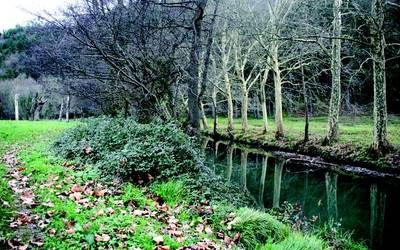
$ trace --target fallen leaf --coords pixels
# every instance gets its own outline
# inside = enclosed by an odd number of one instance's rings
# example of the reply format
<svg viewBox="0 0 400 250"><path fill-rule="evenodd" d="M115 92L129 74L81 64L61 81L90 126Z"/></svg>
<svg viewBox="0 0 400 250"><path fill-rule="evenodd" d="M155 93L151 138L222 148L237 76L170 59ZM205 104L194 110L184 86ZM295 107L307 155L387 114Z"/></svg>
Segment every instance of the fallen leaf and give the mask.
<svg viewBox="0 0 400 250"><path fill-rule="evenodd" d="M55 229L51 229L48 231L50 236L54 236L56 234L56 230Z"/></svg>
<svg viewBox="0 0 400 250"><path fill-rule="evenodd" d="M73 193L82 192L82 186L81 188L80 184L76 184L72 186L71 191Z"/></svg>
<svg viewBox="0 0 400 250"><path fill-rule="evenodd" d="M102 189L104 190L97 190L93 192L93 195L97 197L101 197L105 196L106 192L107 194L107 189Z"/></svg>
<svg viewBox="0 0 400 250"><path fill-rule="evenodd" d="M106 242L110 240L110 236L106 234L101 234L103 235L96 235L95 238L97 242Z"/></svg>
<svg viewBox="0 0 400 250"><path fill-rule="evenodd" d="M134 216L142 216L145 212L146 211L138 210L134 210L133 213Z"/></svg>
<svg viewBox="0 0 400 250"><path fill-rule="evenodd" d="M107 212L110 214L114 214L116 212L111 208L107 208Z"/></svg>
<svg viewBox="0 0 400 250"><path fill-rule="evenodd" d="M103 216L104 215L104 211L105 210L101 209L96 212L96 216Z"/></svg>
<svg viewBox="0 0 400 250"><path fill-rule="evenodd" d="M77 201L81 200L81 193L79 192L75 192L77 193L73 193L69 195L69 198L74 200Z"/></svg>
<svg viewBox="0 0 400 250"><path fill-rule="evenodd" d="M153 237L153 241L156 242L157 245L161 245L159 244L163 243L164 239L163 241L163 236L159 235Z"/></svg>
<svg viewBox="0 0 400 250"><path fill-rule="evenodd" d="M205 228L205 232L210 235L214 233L213 232L211 228L211 226L207 225Z"/></svg>
<svg viewBox="0 0 400 250"><path fill-rule="evenodd" d="M31 241L32 244L38 246L39 246L39 247L44 245L44 242L42 241Z"/></svg>
<svg viewBox="0 0 400 250"><path fill-rule="evenodd" d="M42 206L53 208L55 206L54 203L50 202L45 202L41 204L44 205Z"/></svg>
<svg viewBox="0 0 400 250"><path fill-rule="evenodd" d="M237 234L236 233L232 240L232 242L236 244L240 239L241 237L241 235L239 231Z"/></svg>
<svg viewBox="0 0 400 250"><path fill-rule="evenodd" d="M90 147L85 148L84 151L86 155L90 155L93 151L92 147L88 146Z"/></svg>
<svg viewBox="0 0 400 250"><path fill-rule="evenodd" d="M202 224L198 224L195 229L197 229L195 230L199 233L202 233L204 229L204 225Z"/></svg>

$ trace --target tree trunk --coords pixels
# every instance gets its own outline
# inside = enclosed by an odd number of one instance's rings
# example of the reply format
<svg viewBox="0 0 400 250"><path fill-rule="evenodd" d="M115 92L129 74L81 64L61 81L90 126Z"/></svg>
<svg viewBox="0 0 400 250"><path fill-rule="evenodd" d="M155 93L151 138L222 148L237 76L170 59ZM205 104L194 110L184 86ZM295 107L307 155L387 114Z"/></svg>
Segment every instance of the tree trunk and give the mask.
<svg viewBox="0 0 400 250"><path fill-rule="evenodd" d="M32 102L29 114L29 120L33 121L34 119L34 115L35 111L37 108L37 106L39 95L38 93L35 93L35 96L32 98Z"/></svg>
<svg viewBox="0 0 400 250"><path fill-rule="evenodd" d="M191 128L195 134L200 127L200 120L199 97L199 71L200 63L201 41L201 35L202 23L204 15L204 11L208 0L197 0L195 13L193 19L193 36L191 52L191 63L188 69L189 78L188 85L188 97L189 117L189 121Z"/></svg>
<svg viewBox="0 0 400 250"><path fill-rule="evenodd" d="M243 86L242 87L242 98L241 115L241 119L242 131L245 132L248 130L248 95L247 86L245 85Z"/></svg>
<svg viewBox="0 0 400 250"><path fill-rule="evenodd" d="M214 28L216 21L216 19L218 12L219 5L220 1L215 1L215 5L211 22L211 26L208 32L207 37L207 42L205 55L204 62L204 68L202 74L202 78L200 90L199 100L201 103L201 100L206 89L206 83L208 79L209 66L210 66L211 61L211 57L212 47L214 39Z"/></svg>
<svg viewBox="0 0 400 250"><path fill-rule="evenodd" d="M309 139L309 121L308 108L308 104L307 91L304 72L304 68L303 66L301 67L302 77L303 97L304 99L305 117L305 121L304 138L304 142L307 142Z"/></svg>
<svg viewBox="0 0 400 250"><path fill-rule="evenodd" d="M66 98L66 108L65 112L66 112L65 116L66 118L66 122L69 122L70 106L70 97L69 94Z"/></svg>
<svg viewBox="0 0 400 250"><path fill-rule="evenodd" d="M218 116L217 99L217 88L214 84L212 94L213 112L213 131L214 135L216 135L218 127Z"/></svg>
<svg viewBox="0 0 400 250"><path fill-rule="evenodd" d="M34 112L34 121L39 121L40 119L41 106L38 106Z"/></svg>
<svg viewBox="0 0 400 250"><path fill-rule="evenodd" d="M346 112L347 114L351 114L352 113L351 102L351 94L350 87L351 86L347 87L346 92L345 102L346 108Z"/></svg>
<svg viewBox="0 0 400 250"><path fill-rule="evenodd" d="M282 87L281 76L279 67L278 54L278 45L276 41L273 41L272 44L271 48L272 54L272 61L274 74L274 78L275 100L275 112L276 134L276 138L280 138L284 136L283 119L282 98Z"/></svg>
<svg viewBox="0 0 400 250"><path fill-rule="evenodd" d="M229 76L228 67L229 57L229 53L227 50L227 43L226 34L225 31L222 35L221 42L222 58L222 62L223 78L224 78L227 106L227 117L228 121L227 130L228 132L233 130L233 121L234 111L232 93L232 87L231 82Z"/></svg>
<svg viewBox="0 0 400 250"><path fill-rule="evenodd" d="M208 124L207 118L205 114L204 105L202 101L200 101L200 107L201 117L202 125L204 130L208 130L209 127Z"/></svg>
<svg viewBox="0 0 400 250"><path fill-rule="evenodd" d="M61 106L60 107L59 116L58 120L61 121L62 119L63 112L64 108L64 98L62 98Z"/></svg>
<svg viewBox="0 0 400 250"><path fill-rule="evenodd" d="M15 112L15 120L18 121L19 119L19 94L15 94L14 98Z"/></svg>
<svg viewBox="0 0 400 250"><path fill-rule="evenodd" d="M330 104L328 122L328 131L327 135L325 139L325 144L330 144L333 140L337 139L338 133L338 123L340 110L341 92L341 40L337 37L341 37L341 12L342 0L334 0L333 11L334 18L333 23L333 34L334 38L332 41L331 69L332 77L332 82Z"/></svg>
<svg viewBox="0 0 400 250"><path fill-rule="evenodd" d="M263 125L263 133L267 133L268 127L268 118L267 105L265 87L268 77L269 71L268 67L267 69L265 69L264 75L261 81L260 82L260 94L262 111Z"/></svg>
<svg viewBox="0 0 400 250"><path fill-rule="evenodd" d="M371 6L371 15L373 18L370 29L371 31L371 51L373 62L374 99L374 120L373 143L373 147L376 151L381 152L385 150L388 146L387 135L387 115L386 92L386 83L385 60L385 40L383 28L384 22L384 14L385 0L373 0Z"/></svg>

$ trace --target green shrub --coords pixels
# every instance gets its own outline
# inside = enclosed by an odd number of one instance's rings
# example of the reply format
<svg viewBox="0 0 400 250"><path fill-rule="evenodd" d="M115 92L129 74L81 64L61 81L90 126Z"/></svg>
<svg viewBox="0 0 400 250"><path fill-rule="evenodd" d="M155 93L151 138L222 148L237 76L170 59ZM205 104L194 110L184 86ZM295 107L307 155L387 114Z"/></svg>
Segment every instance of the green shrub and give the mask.
<svg viewBox="0 0 400 250"><path fill-rule="evenodd" d="M128 142L130 129L130 125L136 125L135 121L128 120L105 118L97 118L99 119L88 120L88 121L66 131L53 143L53 147L56 154L63 158L77 160L86 163L94 163L105 158L110 152L120 150ZM90 150L91 152L85 152L85 150Z"/></svg>
<svg viewBox="0 0 400 250"><path fill-rule="evenodd" d="M338 224L332 222L328 222L330 223L325 224L317 229L315 233L316 235L326 241L329 245L335 249L358 250L364 250L368 249L366 246L361 243L355 242L352 238L352 234L348 232L343 231Z"/></svg>
<svg viewBox="0 0 400 250"><path fill-rule="evenodd" d="M205 170L196 175L192 174L186 174L179 177L184 182L187 189L191 191L190 193L191 199L196 201L207 200L215 203L218 202L228 202L235 207L250 206L256 205L255 199L247 190L243 190L240 186L236 185L233 183L228 183L222 178L224 177L217 176L210 172L205 169Z"/></svg>
<svg viewBox="0 0 400 250"><path fill-rule="evenodd" d="M290 231L289 227L278 221L276 218L269 214L263 212L248 208L240 208L236 213L236 218L231 222L233 230L237 231L241 233L240 243L247 249L254 249L257 245L264 244L268 241L274 242L278 242L283 240L288 236Z"/></svg>
<svg viewBox="0 0 400 250"><path fill-rule="evenodd" d="M188 137L175 126L172 124L161 124L157 123L145 124L140 124L131 119L121 119L101 118L89 121L65 132L54 144L55 153L64 158L75 160L85 163L94 163L99 169L102 175L106 177L118 177L129 180L138 176L147 178L151 176L163 179L189 172L198 172L201 164L201 153L195 149Z"/></svg>

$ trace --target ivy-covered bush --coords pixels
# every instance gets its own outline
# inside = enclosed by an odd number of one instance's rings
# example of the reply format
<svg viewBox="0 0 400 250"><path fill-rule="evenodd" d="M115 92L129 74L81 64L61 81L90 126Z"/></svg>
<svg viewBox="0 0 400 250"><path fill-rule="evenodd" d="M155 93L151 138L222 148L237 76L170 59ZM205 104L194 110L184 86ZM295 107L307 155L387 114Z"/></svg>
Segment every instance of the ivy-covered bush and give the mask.
<svg viewBox="0 0 400 250"><path fill-rule="evenodd" d="M199 171L199 167L201 162L201 153L195 149L188 137L175 126L172 124L162 124L158 123L144 124L140 124L131 119L105 118L101 118L89 121L67 131L55 142L53 146L55 153L64 158L74 160L85 163L91 163L96 165L104 176L113 177L120 177L124 179L130 179L136 177L151 176L157 178L166 178L185 173L191 173Z"/></svg>

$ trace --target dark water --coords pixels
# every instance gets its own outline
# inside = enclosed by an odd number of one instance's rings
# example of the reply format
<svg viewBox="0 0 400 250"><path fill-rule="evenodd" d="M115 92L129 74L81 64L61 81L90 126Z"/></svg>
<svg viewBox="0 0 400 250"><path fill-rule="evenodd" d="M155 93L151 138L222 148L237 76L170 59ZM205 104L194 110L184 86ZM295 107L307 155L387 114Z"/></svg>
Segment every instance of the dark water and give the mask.
<svg viewBox="0 0 400 250"><path fill-rule="evenodd" d="M317 223L321 224L334 220L341 224L342 229L353 232L354 239L365 241L371 249L391 249L398 244L400 221L399 183L391 183L387 181L340 174L325 170L291 166L282 159L277 159L267 152L247 148L232 146L219 142L217 148L214 142L210 141L204 143L206 148L208 163L217 175L223 176L226 180L247 188L261 207L269 208L276 207L286 201L292 204L299 204L307 217L318 216Z"/></svg>

